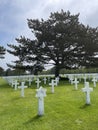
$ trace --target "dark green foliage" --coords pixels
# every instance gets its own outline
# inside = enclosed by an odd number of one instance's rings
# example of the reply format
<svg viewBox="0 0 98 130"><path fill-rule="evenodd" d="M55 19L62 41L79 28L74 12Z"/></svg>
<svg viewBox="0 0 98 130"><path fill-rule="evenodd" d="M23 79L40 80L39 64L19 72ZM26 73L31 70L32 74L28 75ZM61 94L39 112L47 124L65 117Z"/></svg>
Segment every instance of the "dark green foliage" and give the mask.
<svg viewBox="0 0 98 130"><path fill-rule="evenodd" d="M5 50L6 49L2 46L0 46L0 58L4 58Z"/></svg>
<svg viewBox="0 0 98 130"><path fill-rule="evenodd" d="M82 25L84 24L79 23L79 14L73 15L71 15L69 11L65 12L62 9L61 12L59 12L51 13L50 17L46 20L42 19L40 20L36 19L32 20L33 19L28 19L28 25L35 37L35 40L26 39L25 37L20 37L20 39L16 39L19 44L18 46L11 45L7 45L14 50L8 50L8 52L14 55L19 57L19 61L17 61L17 62L21 61L25 67L31 69L31 71L38 73L38 71L42 71L44 68L44 64L49 64L51 60L53 62L52 63L55 67L55 76L58 76L60 71L62 68L69 69L74 69L84 67L88 67L95 66L98 61L98 60L94 58L97 53L98 47L98 29L96 28L92 28L88 26ZM29 64L25 66L25 63Z"/></svg>
<svg viewBox="0 0 98 130"><path fill-rule="evenodd" d="M34 41L24 38L26 37L21 37L20 39L16 39L17 43L19 43L19 44L18 46L9 44L7 45L12 49L13 49L13 51L11 50L7 50L10 54L14 54L13 55L18 57L19 59L20 60L16 60L14 63L17 65L12 65L8 64L8 66L15 69L16 68L24 70L26 70L30 71L31 75L32 73L34 74L38 74L38 71L42 71L44 67L42 63L43 62L40 62L41 57L40 53L39 55L36 54L38 50L37 49L36 41L34 39Z"/></svg>
<svg viewBox="0 0 98 130"><path fill-rule="evenodd" d="M69 81L69 78L68 77L64 77L60 76L59 79L60 77L60 81Z"/></svg>
<svg viewBox="0 0 98 130"><path fill-rule="evenodd" d="M0 69L0 76L4 75L4 70L1 66Z"/></svg>
<svg viewBox="0 0 98 130"><path fill-rule="evenodd" d="M44 54L46 58L52 60L55 66L55 75L58 76L60 69L63 68L69 69L76 68L83 66L83 67L87 66L88 67L93 65L95 60L94 56L98 48L97 41L98 43L98 37L97 39L98 32L96 28L92 28L88 26L87 27L82 24L80 24L78 19L79 15L80 14L75 15L71 15L69 11L68 12L64 12L62 9L60 13L56 12L57 13L51 13L51 14L48 20L44 21L43 18L41 21L37 20L31 20L33 19L28 20L28 23L29 27L35 35L38 40L38 45L39 43L40 49L40 54ZM43 47L42 49L41 47L42 45Z"/></svg>
<svg viewBox="0 0 98 130"><path fill-rule="evenodd" d="M26 75L26 72L22 69L16 68L12 70L13 69L7 68L9 69L5 70L3 75L6 76L14 76L19 75L17 76L22 75Z"/></svg>

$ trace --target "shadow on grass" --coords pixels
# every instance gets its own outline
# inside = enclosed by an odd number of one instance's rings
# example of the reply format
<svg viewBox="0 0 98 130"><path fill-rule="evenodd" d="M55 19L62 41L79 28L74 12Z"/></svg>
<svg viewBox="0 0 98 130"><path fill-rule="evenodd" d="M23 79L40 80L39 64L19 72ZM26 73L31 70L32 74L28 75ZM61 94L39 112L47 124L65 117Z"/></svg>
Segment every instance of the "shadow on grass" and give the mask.
<svg viewBox="0 0 98 130"><path fill-rule="evenodd" d="M44 116L35 115L37 116L35 116L23 124L27 125L27 124L35 122L42 118Z"/></svg>
<svg viewBox="0 0 98 130"><path fill-rule="evenodd" d="M84 105L80 107L80 109L84 109L92 105L90 104L84 104Z"/></svg>
<svg viewBox="0 0 98 130"><path fill-rule="evenodd" d="M51 91L46 93L48 94L46 95L52 95L56 93L54 92L53 94Z"/></svg>
<svg viewBox="0 0 98 130"><path fill-rule="evenodd" d="M78 92L78 88L76 91L76 89L72 89L72 91L77 92Z"/></svg>
<svg viewBox="0 0 98 130"><path fill-rule="evenodd" d="M12 99L12 101L19 100L23 98L21 97L16 97Z"/></svg>

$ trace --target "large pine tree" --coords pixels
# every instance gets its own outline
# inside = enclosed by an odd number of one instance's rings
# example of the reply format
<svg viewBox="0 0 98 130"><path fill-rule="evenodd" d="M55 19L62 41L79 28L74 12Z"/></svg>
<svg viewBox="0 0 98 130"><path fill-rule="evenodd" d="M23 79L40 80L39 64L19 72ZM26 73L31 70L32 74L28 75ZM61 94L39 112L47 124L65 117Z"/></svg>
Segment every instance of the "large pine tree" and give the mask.
<svg viewBox="0 0 98 130"><path fill-rule="evenodd" d="M19 61L29 63L31 64L24 67L31 68L32 68L33 71L36 67L39 69L36 69L37 71L41 69L42 70L44 64L48 64L51 60L55 68L55 76L58 76L59 74L60 69L65 68L67 69L76 68L83 66L91 66L96 63L95 62L95 58L94 58L98 49L98 32L97 28L92 28L88 26L84 26L83 24L79 23L79 14L73 15L71 15L69 11L65 12L62 9L61 12L59 12L51 13L49 19L45 20L41 19L41 20L36 19L32 20L33 19L28 19L28 25L32 32L35 36L36 40L31 40L24 37L19 37L21 38L16 39L19 44L18 46L11 45L7 45L14 50L9 50L8 49L9 53L19 57Z"/></svg>

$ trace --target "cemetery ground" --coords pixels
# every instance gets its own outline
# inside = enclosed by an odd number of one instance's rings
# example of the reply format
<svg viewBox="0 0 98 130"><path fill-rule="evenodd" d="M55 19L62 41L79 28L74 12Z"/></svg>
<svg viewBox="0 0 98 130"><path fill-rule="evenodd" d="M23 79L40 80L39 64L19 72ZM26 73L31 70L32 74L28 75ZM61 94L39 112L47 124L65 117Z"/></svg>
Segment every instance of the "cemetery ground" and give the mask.
<svg viewBox="0 0 98 130"><path fill-rule="evenodd" d="M31 87L25 89L25 97L21 97L20 94L20 88L16 91L1 78L0 79L0 130L98 130L98 82L96 88L94 88L94 91L90 93L91 97L91 105L86 105L85 102L85 93L81 91L81 88L85 87L83 82L78 84L78 90L74 90L74 85L72 85L67 81L60 81L59 85L54 88L55 89L54 93L51 93L51 87L47 84L48 85L41 84L43 87L47 89L46 95L47 93L47 95L44 99L45 110L45 114L43 116L39 116L37 115L38 111L38 99L35 97L36 93L36 84L32 83ZM93 87L93 83L90 83L90 87Z"/></svg>

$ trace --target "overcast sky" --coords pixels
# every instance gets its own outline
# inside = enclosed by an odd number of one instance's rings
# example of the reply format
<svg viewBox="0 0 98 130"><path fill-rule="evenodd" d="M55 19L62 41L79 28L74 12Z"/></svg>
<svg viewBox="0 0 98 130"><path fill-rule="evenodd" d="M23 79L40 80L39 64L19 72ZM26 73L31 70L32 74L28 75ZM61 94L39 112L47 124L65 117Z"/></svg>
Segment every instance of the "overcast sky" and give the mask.
<svg viewBox="0 0 98 130"><path fill-rule="evenodd" d="M0 45L5 47L8 48L7 45L8 44L12 44L16 43L15 38L17 38L21 35L28 37L32 37L32 34L27 24L27 19L34 19L38 18L38 19L42 18L46 19L50 16L50 12L54 12L59 11L62 9L65 11L69 11L68 10L72 13L70 14L75 14L80 13L79 20L81 22L86 25L88 25L92 27L97 27L98 25L98 0L0 0ZM6 69L7 68L6 63L9 63L15 59L12 55L9 55L8 52L5 56L5 59L3 60L0 59L0 66L1 66Z"/></svg>

